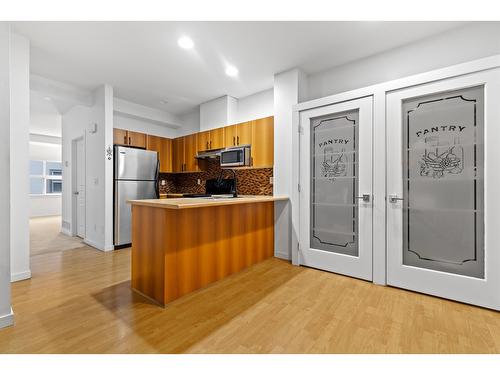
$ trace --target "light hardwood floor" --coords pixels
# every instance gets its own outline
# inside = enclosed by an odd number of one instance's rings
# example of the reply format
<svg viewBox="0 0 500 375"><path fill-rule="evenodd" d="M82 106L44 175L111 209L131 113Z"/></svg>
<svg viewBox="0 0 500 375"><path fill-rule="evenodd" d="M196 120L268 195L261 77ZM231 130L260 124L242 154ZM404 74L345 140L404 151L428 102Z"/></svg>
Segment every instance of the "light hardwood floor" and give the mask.
<svg viewBox="0 0 500 375"><path fill-rule="evenodd" d="M0 330L0 353L389 353L477 353L500 352L500 313L492 311L393 288L377 286L370 283L308 268L292 266L286 262L273 258L181 298L163 309L132 293L130 289L130 249L104 253L86 247L76 250L39 255L32 258L33 279L14 283L12 287L16 326Z"/></svg>
<svg viewBox="0 0 500 375"><path fill-rule="evenodd" d="M78 238L65 235L61 233L61 216L47 216L43 217L30 218L30 251L31 255L36 255L51 252L70 250L84 246L82 240Z"/></svg>

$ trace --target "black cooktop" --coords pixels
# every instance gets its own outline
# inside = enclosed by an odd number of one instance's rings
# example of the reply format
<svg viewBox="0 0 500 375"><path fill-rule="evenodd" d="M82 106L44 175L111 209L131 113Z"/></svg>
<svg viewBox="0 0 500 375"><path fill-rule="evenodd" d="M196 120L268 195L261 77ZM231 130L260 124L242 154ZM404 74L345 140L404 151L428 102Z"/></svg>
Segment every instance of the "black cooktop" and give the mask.
<svg viewBox="0 0 500 375"><path fill-rule="evenodd" d="M210 197L213 195L220 195L233 194L235 190L235 179L208 179L206 182L206 192L203 194L197 193L199 194L184 194L183 197L188 198L195 198Z"/></svg>

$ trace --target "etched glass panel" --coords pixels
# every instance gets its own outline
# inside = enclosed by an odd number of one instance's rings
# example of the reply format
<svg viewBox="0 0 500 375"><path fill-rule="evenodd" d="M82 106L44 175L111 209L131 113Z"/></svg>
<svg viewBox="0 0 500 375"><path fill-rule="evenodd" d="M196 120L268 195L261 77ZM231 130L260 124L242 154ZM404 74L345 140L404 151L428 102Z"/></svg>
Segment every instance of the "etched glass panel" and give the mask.
<svg viewBox="0 0 500 375"><path fill-rule="evenodd" d="M355 110L311 119L311 232L311 248L355 256L358 256L358 202L356 198L358 171L357 155L358 125L359 111Z"/></svg>
<svg viewBox="0 0 500 375"><path fill-rule="evenodd" d="M405 100L403 104L403 231L403 264L424 268L480 278L484 278L484 226L483 209L484 143L483 86Z"/></svg>

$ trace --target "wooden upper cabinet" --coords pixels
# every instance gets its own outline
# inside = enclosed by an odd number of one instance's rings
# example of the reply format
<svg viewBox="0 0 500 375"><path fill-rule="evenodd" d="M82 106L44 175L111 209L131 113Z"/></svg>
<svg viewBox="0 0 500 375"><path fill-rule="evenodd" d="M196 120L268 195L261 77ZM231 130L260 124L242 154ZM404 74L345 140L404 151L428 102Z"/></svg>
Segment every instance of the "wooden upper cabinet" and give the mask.
<svg viewBox="0 0 500 375"><path fill-rule="evenodd" d="M129 146L144 148L146 148L146 134L137 132L130 131L126 132L128 133Z"/></svg>
<svg viewBox="0 0 500 375"><path fill-rule="evenodd" d="M127 131L122 129L114 128L113 131L113 141L115 145L128 145L128 140Z"/></svg>
<svg viewBox="0 0 500 375"><path fill-rule="evenodd" d="M233 125L229 126L224 127L224 147L231 147L236 146L237 126L238 125Z"/></svg>
<svg viewBox="0 0 500 375"><path fill-rule="evenodd" d="M198 161L195 157L197 154L197 138L198 134L196 133L183 137L185 138L184 145L184 171L191 172L198 171Z"/></svg>
<svg viewBox="0 0 500 375"><path fill-rule="evenodd" d="M119 145L138 147L142 148L146 148L147 139L147 135L142 133L136 132L115 128L114 127L113 132L114 144Z"/></svg>
<svg viewBox="0 0 500 375"><path fill-rule="evenodd" d="M210 149L210 131L205 131L198 133L198 138L197 142L198 146L197 149L199 151L204 151Z"/></svg>
<svg viewBox="0 0 500 375"><path fill-rule="evenodd" d="M274 117L269 117L253 121L252 130L252 146L251 153L254 167L273 167L274 163Z"/></svg>
<svg viewBox="0 0 500 375"><path fill-rule="evenodd" d="M224 138L225 129L223 126L222 128L218 128L210 130L210 141L209 146L210 144L210 149L219 149L224 147L225 143Z"/></svg>
<svg viewBox="0 0 500 375"><path fill-rule="evenodd" d="M180 137L172 140L172 171L175 172L182 172L184 168L184 143L185 137Z"/></svg>
<svg viewBox="0 0 500 375"><path fill-rule="evenodd" d="M252 130L253 124L252 120L247 122L241 123L236 125L236 145L247 145L252 144Z"/></svg>
<svg viewBox="0 0 500 375"><path fill-rule="evenodd" d="M167 173L172 172L172 140L167 138L160 137L151 135L147 135L147 149L149 150L158 152L158 156L160 163L160 173Z"/></svg>

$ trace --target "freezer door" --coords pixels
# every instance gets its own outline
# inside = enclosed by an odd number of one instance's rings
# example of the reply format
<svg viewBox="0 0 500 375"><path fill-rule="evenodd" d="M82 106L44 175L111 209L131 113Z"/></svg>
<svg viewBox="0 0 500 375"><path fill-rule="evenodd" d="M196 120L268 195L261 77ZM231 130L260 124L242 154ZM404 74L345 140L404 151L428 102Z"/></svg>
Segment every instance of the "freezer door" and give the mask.
<svg viewBox="0 0 500 375"><path fill-rule="evenodd" d="M126 201L134 199L152 199L156 198L155 182L151 181L115 181L114 223L114 245L118 246L132 243L131 242L131 205Z"/></svg>
<svg viewBox="0 0 500 375"><path fill-rule="evenodd" d="M154 151L150 151L126 147L115 146L115 179L136 180L156 180L158 154Z"/></svg>

